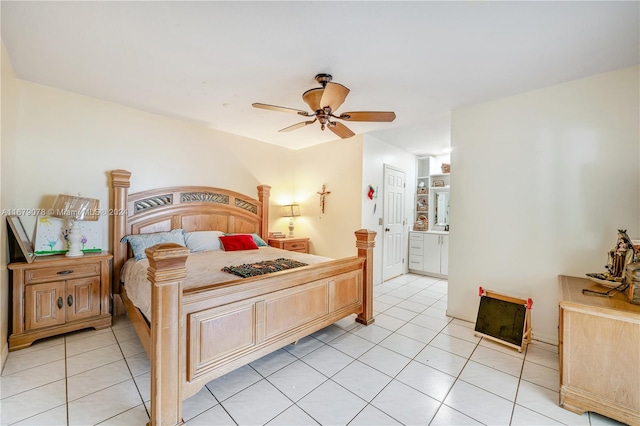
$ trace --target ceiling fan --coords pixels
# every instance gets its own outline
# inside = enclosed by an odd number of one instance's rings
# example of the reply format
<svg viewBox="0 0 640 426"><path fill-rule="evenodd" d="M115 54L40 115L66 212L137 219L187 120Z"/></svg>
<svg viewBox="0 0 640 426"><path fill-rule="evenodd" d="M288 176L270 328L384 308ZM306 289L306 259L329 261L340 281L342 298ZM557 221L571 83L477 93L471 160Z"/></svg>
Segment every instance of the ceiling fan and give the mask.
<svg viewBox="0 0 640 426"><path fill-rule="evenodd" d="M314 123L318 121L321 126L321 130L327 128L337 135L342 138L348 138L356 135L343 124L334 120L377 122L392 122L396 116L394 112L371 111L358 111L341 113L337 116L335 112L343 103L350 90L341 84L333 83L331 75L322 73L315 76L316 81L323 87L309 89L301 96L314 113L296 109L260 103L253 103L252 107L296 114L306 117L316 117L312 120L304 121L279 130L281 132L288 132Z"/></svg>

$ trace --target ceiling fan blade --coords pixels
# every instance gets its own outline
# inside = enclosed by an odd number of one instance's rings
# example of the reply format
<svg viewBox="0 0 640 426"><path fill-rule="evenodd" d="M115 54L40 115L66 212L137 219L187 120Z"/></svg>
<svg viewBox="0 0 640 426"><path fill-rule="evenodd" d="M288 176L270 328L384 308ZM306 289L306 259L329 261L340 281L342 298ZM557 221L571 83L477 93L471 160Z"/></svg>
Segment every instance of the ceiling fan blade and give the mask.
<svg viewBox="0 0 640 426"><path fill-rule="evenodd" d="M395 112L369 111L359 111L355 112L345 112L336 117L347 121L357 121L380 122L392 122L396 117Z"/></svg>
<svg viewBox="0 0 640 426"><path fill-rule="evenodd" d="M329 82L327 83L321 98L320 103L321 108L330 107L332 112L333 111L337 110L343 103L350 90L346 87L340 84L336 83Z"/></svg>
<svg viewBox="0 0 640 426"><path fill-rule="evenodd" d="M324 88L313 88L303 93L302 97L305 103L307 103L313 112L321 109L320 102L324 92Z"/></svg>
<svg viewBox="0 0 640 426"><path fill-rule="evenodd" d="M315 119L313 120L301 122L285 128L284 128L278 131L280 132L287 132L292 131L310 124L314 123L317 120Z"/></svg>
<svg viewBox="0 0 640 426"><path fill-rule="evenodd" d="M337 135L342 138L347 138L351 137L355 135L351 130L341 123L337 122L332 122L327 126L331 131Z"/></svg>
<svg viewBox="0 0 640 426"><path fill-rule="evenodd" d="M256 108L271 110L275 111L291 113L300 115L305 116L310 116L310 114L306 111L299 110L291 108L283 107L260 103L253 103L252 106Z"/></svg>

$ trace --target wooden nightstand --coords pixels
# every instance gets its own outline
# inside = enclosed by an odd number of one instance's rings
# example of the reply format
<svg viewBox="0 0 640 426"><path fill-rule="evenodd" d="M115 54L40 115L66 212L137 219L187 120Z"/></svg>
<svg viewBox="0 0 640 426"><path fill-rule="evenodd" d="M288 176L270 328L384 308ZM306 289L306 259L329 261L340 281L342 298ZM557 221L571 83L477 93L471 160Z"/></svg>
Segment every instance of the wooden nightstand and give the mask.
<svg viewBox="0 0 640 426"><path fill-rule="evenodd" d="M286 250L304 253L309 253L309 238L271 238L267 240L270 246Z"/></svg>
<svg viewBox="0 0 640 426"><path fill-rule="evenodd" d="M7 266L12 272L11 297L12 301L11 326L12 333L9 338L9 351L29 347L35 340L89 327L99 329L111 326L110 295L110 262L113 256L109 253L88 253L80 257L68 257L60 255L37 257L32 263L22 262L11 263Z"/></svg>

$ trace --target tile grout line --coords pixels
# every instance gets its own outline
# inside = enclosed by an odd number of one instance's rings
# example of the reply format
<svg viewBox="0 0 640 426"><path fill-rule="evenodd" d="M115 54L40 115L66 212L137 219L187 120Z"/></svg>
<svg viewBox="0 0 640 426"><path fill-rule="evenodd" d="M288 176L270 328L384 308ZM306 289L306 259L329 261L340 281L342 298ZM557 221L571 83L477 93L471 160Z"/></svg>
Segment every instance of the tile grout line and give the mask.
<svg viewBox="0 0 640 426"><path fill-rule="evenodd" d="M384 347L378 344L386 339L386 337L379 342L370 342L375 345L360 356L362 356L373 349L377 346L390 351L399 355L409 359L409 362L393 376L390 376L374 367L367 364L361 361L360 362L388 377L391 377L391 380L369 401L365 400L366 404L349 422L348 425L355 420L355 419L366 407L371 406L376 409L380 411L387 416L398 422L402 424L402 422L394 417L389 413L383 411L371 403L375 398L379 395L395 380L397 380L397 378L406 368L409 364L413 361L417 362L423 365L425 365L415 359L418 355L424 348L419 352L411 358L408 357L400 353ZM436 415L443 403L432 397L426 394L410 385L398 380L398 382L426 396L427 397L436 401L440 404L438 408L435 412L433 417L430 419L430 423ZM429 343L435 339L442 331L442 329L437 332L435 336L428 341L430 342L426 342L425 347L429 346ZM433 306L433 303L426 308L420 312L416 313L411 319L413 319L419 315L427 309ZM409 324L411 320L404 320L400 318L393 317L406 323L403 325ZM421 341L412 338L412 337L401 335L403 336L421 343L425 343ZM352 393L349 389L344 388L340 383L336 383L346 390ZM401 300L404 301L409 300L410 296ZM397 330L393 331L389 330L392 332L391 335L397 332ZM393 290L395 290L404 286L406 283L397 288ZM434 331L429 329L425 327L421 327L427 330ZM390 306L395 308L398 304ZM415 324L413 324L420 327L422 326ZM451 320L446 324L450 324ZM357 361L359 357L354 360ZM354 335L356 333L350 333ZM390 297L395 297L394 295ZM402 303L401 301L397 303ZM346 332L351 332L350 330ZM443 330L445 326L444 325ZM426 366L432 368L432 367Z"/></svg>
<svg viewBox="0 0 640 426"><path fill-rule="evenodd" d="M457 376L456 375L454 381L449 389L442 399L442 401L438 409L429 423L430 424L432 423L434 418L436 417L439 410L445 405L453 410L482 424L482 422L472 417L467 414L463 413L455 408L445 404L445 401L458 380L460 380L460 376L469 362L470 362L474 352L475 352L480 344L481 338L476 343L476 345L473 350L469 355Z"/></svg>
<svg viewBox="0 0 640 426"><path fill-rule="evenodd" d="M150 414L148 410L143 397L133 374L130 367L121 345L121 343L117 336L113 330L113 325L112 330L115 339L124 361L126 365L134 385L142 402L142 406L143 406L150 420Z"/></svg>

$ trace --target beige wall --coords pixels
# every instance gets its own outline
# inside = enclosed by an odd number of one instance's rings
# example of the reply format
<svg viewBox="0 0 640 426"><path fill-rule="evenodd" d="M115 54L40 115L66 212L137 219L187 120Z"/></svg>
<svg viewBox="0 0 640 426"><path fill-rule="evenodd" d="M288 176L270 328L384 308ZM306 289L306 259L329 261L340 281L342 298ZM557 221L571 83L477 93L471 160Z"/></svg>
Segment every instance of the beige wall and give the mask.
<svg viewBox="0 0 640 426"><path fill-rule="evenodd" d="M615 245L617 228L626 228L633 239L640 238L639 160L639 67L632 67L489 102L457 109L452 113L452 147L451 204L451 223L455 224L450 232L448 314L475 322L479 300L478 286L533 300L532 319L534 339L557 343L557 275L562 274L581 276L588 272L604 272L607 251Z"/></svg>
<svg viewBox="0 0 640 426"><path fill-rule="evenodd" d="M206 185L227 188L257 197L256 185L270 184L274 198L291 191L294 171L273 165L283 162L290 162L296 152L208 128L202 125L168 118L29 82L17 80L21 106L18 120L16 173L17 185L16 206L23 208L49 208L57 193L77 194L100 199L102 208L107 208L109 201L107 171L120 168L132 171L132 192L158 187L174 185ZM108 217L102 217L104 246L108 247ZM27 217L23 221L28 230L35 230L35 218Z"/></svg>
<svg viewBox="0 0 640 426"><path fill-rule="evenodd" d="M356 255L355 240L355 231L360 228L361 198L356 195L360 193L362 181L362 161L363 143L362 136L355 136L349 139L337 140L296 151L295 159L295 194L293 199L301 204L301 216L295 220L295 235L310 237L312 253L336 258ZM321 213L318 193L324 183L331 193L325 197L325 214ZM287 233L288 220L281 218L276 227Z"/></svg>
<svg viewBox="0 0 640 426"><path fill-rule="evenodd" d="M12 66L7 54L4 44L1 43L1 75L0 86L1 102L0 127L1 131L0 138L0 162L2 173L0 177L0 210L15 208L15 154L16 144L15 140L17 103L16 92L16 81ZM4 213L0 227L0 345L0 371L4 364L8 351L8 307L9 285L7 265L8 261L7 244L7 227Z"/></svg>

